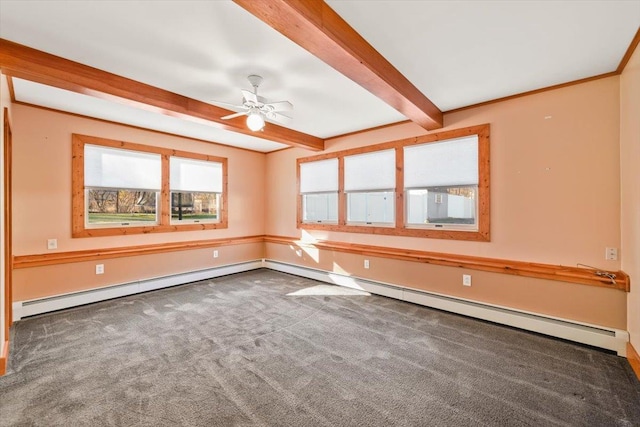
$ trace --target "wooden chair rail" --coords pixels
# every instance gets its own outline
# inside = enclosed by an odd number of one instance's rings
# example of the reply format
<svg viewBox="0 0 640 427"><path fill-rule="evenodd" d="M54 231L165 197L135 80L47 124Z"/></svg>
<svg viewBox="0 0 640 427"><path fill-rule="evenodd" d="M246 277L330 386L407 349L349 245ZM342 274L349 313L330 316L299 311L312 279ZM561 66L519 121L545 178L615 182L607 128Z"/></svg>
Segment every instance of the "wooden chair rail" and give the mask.
<svg viewBox="0 0 640 427"><path fill-rule="evenodd" d="M13 268L18 269L60 264L115 258L153 254L186 250L191 250L214 247L253 243L261 243L265 240L263 236L252 236L223 239L214 239L194 241L145 245L76 251L62 252L44 254L13 256Z"/></svg>
<svg viewBox="0 0 640 427"><path fill-rule="evenodd" d="M294 238L278 236L265 236L265 242L311 247L348 253L440 265L515 275L602 287L629 292L630 288L630 279L628 275L620 270L615 272L602 270L602 272L615 274L615 285L609 278L596 275L597 270L559 265L533 263L501 259L486 258L464 255L450 254L375 246L325 241L303 242Z"/></svg>
<svg viewBox="0 0 640 427"><path fill-rule="evenodd" d="M244 237L158 244L90 250L59 252L44 254L13 256L13 269L19 269L60 264L170 252L251 243L273 243L315 248L368 256L370 256L485 271L601 287L629 292L630 288L630 277L622 271L600 271L615 274L615 285L609 278L596 275L597 270L566 266L470 256L367 245L325 241L304 242L292 237L256 235Z"/></svg>

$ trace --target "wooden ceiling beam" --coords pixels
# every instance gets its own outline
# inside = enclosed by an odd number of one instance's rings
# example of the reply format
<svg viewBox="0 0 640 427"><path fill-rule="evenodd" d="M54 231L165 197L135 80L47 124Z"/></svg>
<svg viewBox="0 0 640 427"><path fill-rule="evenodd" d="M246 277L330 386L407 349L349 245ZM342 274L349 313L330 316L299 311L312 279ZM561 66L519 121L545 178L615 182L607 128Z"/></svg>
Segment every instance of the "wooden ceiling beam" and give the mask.
<svg viewBox="0 0 640 427"><path fill-rule="evenodd" d="M75 92L113 101L158 113L215 126L221 129L316 151L324 149L324 140L320 138L270 123L259 133L248 130L243 116L226 121L219 118L234 112L225 109L104 71L0 38L0 69L3 74Z"/></svg>
<svg viewBox="0 0 640 427"><path fill-rule="evenodd" d="M443 116L441 111L404 76L332 9L323 0L233 0L240 6L305 49L372 93L425 129L433 130L443 127Z"/></svg>

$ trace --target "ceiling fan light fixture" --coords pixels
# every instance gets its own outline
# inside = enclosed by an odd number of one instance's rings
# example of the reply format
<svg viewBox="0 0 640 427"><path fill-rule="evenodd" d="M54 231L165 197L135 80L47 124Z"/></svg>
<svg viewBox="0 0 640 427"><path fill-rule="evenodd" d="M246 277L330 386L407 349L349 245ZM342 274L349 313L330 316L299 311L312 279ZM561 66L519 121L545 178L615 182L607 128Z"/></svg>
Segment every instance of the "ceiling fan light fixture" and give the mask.
<svg viewBox="0 0 640 427"><path fill-rule="evenodd" d="M256 132L262 130L265 126L265 121L267 117L271 122L282 123L287 123L291 120L290 116L281 112L291 112L294 106L288 101L269 102L264 98L258 95L258 87L262 81L262 77L254 74L248 76L249 81L253 87L253 92L242 89L241 91L243 98L242 105L236 105L219 102L217 103L231 106L235 110L241 110L221 117L222 120L228 120L247 115L246 124L249 130Z"/></svg>
<svg viewBox="0 0 640 427"><path fill-rule="evenodd" d="M248 127L251 131L258 131L262 129L264 127L265 123L264 119L260 113L256 112L252 112L247 115L246 123Z"/></svg>

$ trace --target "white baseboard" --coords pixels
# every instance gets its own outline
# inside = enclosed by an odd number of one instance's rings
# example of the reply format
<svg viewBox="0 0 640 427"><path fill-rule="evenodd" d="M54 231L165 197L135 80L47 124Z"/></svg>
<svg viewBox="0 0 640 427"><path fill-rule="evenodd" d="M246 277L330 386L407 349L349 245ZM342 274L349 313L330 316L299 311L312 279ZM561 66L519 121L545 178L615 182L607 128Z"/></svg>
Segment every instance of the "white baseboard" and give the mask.
<svg viewBox="0 0 640 427"><path fill-rule="evenodd" d="M13 322L29 316L115 298L149 291L212 278L261 268L263 263L262 259L234 264L167 276L146 279L133 282L84 291L58 295L41 299L13 302Z"/></svg>
<svg viewBox="0 0 640 427"><path fill-rule="evenodd" d="M13 320L17 321L24 317L139 293L256 269L263 267L278 271L337 285L366 291L371 293L497 323L614 351L621 356L626 356L626 346L630 334L626 331L504 307L404 287L297 265L262 259L191 272L142 280L108 287L60 295L34 300L13 302Z"/></svg>
<svg viewBox="0 0 640 427"><path fill-rule="evenodd" d="M342 286L363 290L371 293L476 318L535 332L597 347L614 351L621 356L626 356L626 345L629 340L629 335L627 331L529 312L423 291L408 288L396 285L379 282L281 262L272 260L265 260L264 267L274 270L292 274Z"/></svg>

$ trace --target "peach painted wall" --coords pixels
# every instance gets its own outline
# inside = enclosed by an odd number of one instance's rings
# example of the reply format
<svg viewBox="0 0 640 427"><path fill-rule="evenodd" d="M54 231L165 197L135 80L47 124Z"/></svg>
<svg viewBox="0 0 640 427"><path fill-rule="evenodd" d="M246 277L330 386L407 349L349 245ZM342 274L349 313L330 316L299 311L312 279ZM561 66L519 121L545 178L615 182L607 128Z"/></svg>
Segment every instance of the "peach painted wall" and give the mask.
<svg viewBox="0 0 640 427"><path fill-rule="evenodd" d="M264 154L161 134L21 105L14 105L14 255L49 253L46 243L49 238L58 238L58 251L67 251L206 239L260 235L264 233L264 217L259 214L264 208ZM85 238L71 238L71 133L76 133L143 144L214 155L228 158L229 225L228 229ZM46 207L46 221L42 215L42 210L38 207Z"/></svg>
<svg viewBox="0 0 640 427"><path fill-rule="evenodd" d="M621 116L620 121L621 169L621 210L622 242L621 247L622 267L631 277L631 291L628 296L627 304L628 316L628 330L631 336L631 342L636 351L640 351L640 291L638 287L640 283L640 137L640 49L637 48L620 77Z"/></svg>
<svg viewBox="0 0 640 427"><path fill-rule="evenodd" d="M264 234L264 193L265 154L186 139L17 104L13 107L13 162L14 256L93 249L260 235ZM229 225L228 229L85 238L71 238L71 133L76 133L219 156L228 158ZM13 287L15 302L28 297L43 296L118 283L160 275L145 267L137 268L140 257L105 262L105 276L86 275L87 263L65 264L54 267L42 267L15 271ZM187 271L192 268L204 268L212 265L212 259L197 265L186 262L187 254L200 259L201 255L197 250L152 256L155 271L170 274ZM250 245L221 247L218 263L225 258L226 250L233 254L233 262L256 259L256 249ZM49 238L58 239L58 250L48 252L46 243ZM246 248L245 257L237 252L242 247ZM116 273L116 269L121 269L122 273Z"/></svg>
<svg viewBox="0 0 640 427"><path fill-rule="evenodd" d="M2 356L2 347L5 341L8 337L4 337L5 321L5 303L4 299L5 291L5 283L4 272L6 267L4 263L5 253L4 240L5 236L4 223L4 136L4 109L8 107L11 120L11 103L9 90L7 80L4 75L0 74L0 356Z"/></svg>
<svg viewBox="0 0 640 427"><path fill-rule="evenodd" d="M307 232L319 239L497 258L574 266L579 262L615 271L620 267L619 261L606 261L604 257L605 247L620 247L619 145L618 140L619 114L619 78L612 77L604 79L445 115L445 130L486 123L491 124L491 242L470 242L434 239L317 231ZM300 149L289 149L267 155L267 186L270 190L266 204L267 234L301 238L301 230L296 229L296 158L318 154ZM335 151L419 135L425 133L414 124L409 123L370 132L329 140L326 151Z"/></svg>
<svg viewBox="0 0 640 427"><path fill-rule="evenodd" d="M476 301L482 301L492 304L597 325L626 330L626 324L626 293L599 287L517 276L414 262L367 256L370 261L370 270L363 267L363 256L355 254L273 243L266 243L266 258L283 262L401 286ZM472 287L461 286L462 274L472 274Z"/></svg>
<svg viewBox="0 0 640 427"><path fill-rule="evenodd" d="M45 266L14 270L14 293L13 297L15 301L25 301L44 297L133 282L137 280L148 279L210 268L261 259L264 252L263 242L217 247L221 257L214 259L210 248L111 259ZM104 275L95 275L95 263L104 264Z"/></svg>
<svg viewBox="0 0 640 427"><path fill-rule="evenodd" d="M317 154L300 149L289 149L267 155L267 186L270 190L266 205L266 234L363 244L572 266L582 263L610 270L620 269L620 262L604 260L605 247L620 247L619 112L619 78L616 76L444 115L446 130L487 123L491 124L491 242L472 242L348 233L300 230L296 228L296 158ZM595 324L602 322L625 330L626 298L623 292L604 289L596 291L586 286L485 274L475 271L472 276L486 277L503 286L486 283L471 291L473 299L525 309L535 300L537 311ZM411 286L427 281L440 292L457 296L461 288L461 270L449 267L408 267L397 261L384 261L384 277L388 282ZM328 143L327 151L336 151L419 135L425 132L410 122L396 126L334 139ZM518 292L501 295L508 283L513 283ZM573 307L579 299L581 307L577 312ZM531 292L542 292L531 301ZM602 295L588 302L596 293Z"/></svg>

